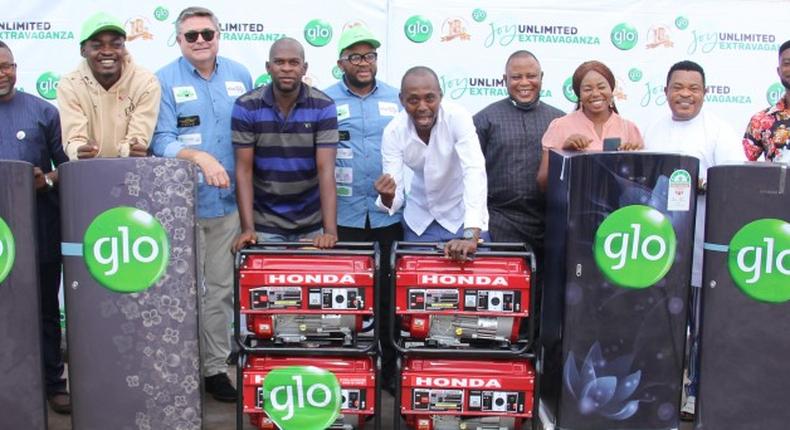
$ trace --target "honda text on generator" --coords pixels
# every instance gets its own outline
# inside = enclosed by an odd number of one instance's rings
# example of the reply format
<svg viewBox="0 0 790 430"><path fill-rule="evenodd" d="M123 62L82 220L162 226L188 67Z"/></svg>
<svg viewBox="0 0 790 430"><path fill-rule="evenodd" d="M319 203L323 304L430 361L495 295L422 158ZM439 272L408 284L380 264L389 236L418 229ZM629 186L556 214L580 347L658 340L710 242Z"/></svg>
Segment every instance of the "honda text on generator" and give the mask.
<svg viewBox="0 0 790 430"><path fill-rule="evenodd" d="M525 421L535 414L535 378L533 344L534 323L532 309L535 294L530 282L535 265L534 256L522 243L493 243L482 245L471 260L460 262L445 258L442 244L398 242L392 248L394 318L389 329L391 342L400 355L399 366L401 372L396 391L396 404L400 404L400 414L409 428L423 430L520 429ZM396 413L395 426L399 429L401 421Z"/></svg>
<svg viewBox="0 0 790 430"><path fill-rule="evenodd" d="M237 430L242 428L244 414L248 414L253 425L260 429L276 429L264 410L263 380L272 369L293 366L314 366L333 372L340 383L343 397L340 416L330 429L360 429L368 418L375 418L376 428L380 419L375 412L380 396L377 354L379 328L373 313L377 306L376 287L378 282L379 252L375 243L337 243L335 248L321 250L300 242L265 242L243 249L236 256L236 287L235 338L241 349L237 382L242 399L237 404ZM240 331L242 315L246 320L247 334Z"/></svg>

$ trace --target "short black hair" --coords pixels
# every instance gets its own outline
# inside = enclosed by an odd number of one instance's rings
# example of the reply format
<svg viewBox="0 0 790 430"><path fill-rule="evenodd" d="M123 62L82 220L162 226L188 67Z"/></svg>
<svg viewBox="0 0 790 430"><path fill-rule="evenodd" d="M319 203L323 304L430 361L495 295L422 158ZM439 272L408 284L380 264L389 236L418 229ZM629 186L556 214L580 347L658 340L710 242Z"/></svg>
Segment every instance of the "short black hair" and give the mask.
<svg viewBox="0 0 790 430"><path fill-rule="evenodd" d="M540 63L536 56L531 52L527 50L517 50L510 55L507 60L505 65L506 69L507 67L513 59L523 57L533 58L536 62Z"/></svg>
<svg viewBox="0 0 790 430"><path fill-rule="evenodd" d="M269 52L269 61L273 60L274 51L282 45L286 45L289 44L294 46L297 48L298 54L301 60L305 62L305 54L304 49L301 43L297 40L293 38L289 37L283 37L276 40L271 46Z"/></svg>
<svg viewBox="0 0 790 430"><path fill-rule="evenodd" d="M779 48L778 55L781 56L784 51L788 49L790 49L790 40L786 40Z"/></svg>
<svg viewBox="0 0 790 430"><path fill-rule="evenodd" d="M705 82L706 82L704 70L698 63L689 60L685 60L676 63L671 66L667 74L666 80L666 84L668 87L672 74L676 71L692 71L700 73L702 79L703 87L705 87Z"/></svg>
<svg viewBox="0 0 790 430"><path fill-rule="evenodd" d="M432 76L437 84L437 86L441 88L437 74L430 68L426 66L414 66L407 70L404 74L402 78L401 85L401 91L403 90L406 78L412 75L427 75Z"/></svg>

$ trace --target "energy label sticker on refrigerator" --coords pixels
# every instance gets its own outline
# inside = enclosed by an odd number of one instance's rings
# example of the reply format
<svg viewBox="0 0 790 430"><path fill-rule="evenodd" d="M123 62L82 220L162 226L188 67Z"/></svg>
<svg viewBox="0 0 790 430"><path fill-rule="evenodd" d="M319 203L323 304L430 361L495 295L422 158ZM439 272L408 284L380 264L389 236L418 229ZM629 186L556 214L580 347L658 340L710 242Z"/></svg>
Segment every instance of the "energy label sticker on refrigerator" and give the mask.
<svg viewBox="0 0 790 430"><path fill-rule="evenodd" d="M669 188L667 206L667 211L690 211L691 189L691 175L685 170L677 170L672 173L669 182Z"/></svg>

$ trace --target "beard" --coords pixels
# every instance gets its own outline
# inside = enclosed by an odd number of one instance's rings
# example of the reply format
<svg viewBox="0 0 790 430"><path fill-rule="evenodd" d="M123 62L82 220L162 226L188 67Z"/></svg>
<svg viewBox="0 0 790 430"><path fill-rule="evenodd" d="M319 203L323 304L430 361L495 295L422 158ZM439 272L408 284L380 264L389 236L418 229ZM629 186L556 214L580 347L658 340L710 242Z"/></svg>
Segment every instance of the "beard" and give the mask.
<svg viewBox="0 0 790 430"><path fill-rule="evenodd" d="M790 91L790 80L789 80L782 78L780 80L785 89Z"/></svg>

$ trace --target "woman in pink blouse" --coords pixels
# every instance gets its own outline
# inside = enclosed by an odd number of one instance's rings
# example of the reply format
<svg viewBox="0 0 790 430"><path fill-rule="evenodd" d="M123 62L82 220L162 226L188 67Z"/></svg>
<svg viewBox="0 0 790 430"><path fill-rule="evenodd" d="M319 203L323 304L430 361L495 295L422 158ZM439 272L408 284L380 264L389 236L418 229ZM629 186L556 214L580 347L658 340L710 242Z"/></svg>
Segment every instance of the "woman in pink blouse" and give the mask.
<svg viewBox="0 0 790 430"><path fill-rule="evenodd" d="M615 78L610 69L599 61L588 61L581 64L575 71L572 78L572 88L578 99L576 110L552 121L542 139L543 154L537 180L544 191L548 174L548 150L552 148L573 151L599 151L603 149L603 140L607 138L620 138L619 150L635 150L642 149L644 145L641 135L635 124L619 116L613 97L613 91L615 87Z"/></svg>

